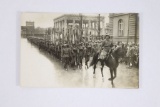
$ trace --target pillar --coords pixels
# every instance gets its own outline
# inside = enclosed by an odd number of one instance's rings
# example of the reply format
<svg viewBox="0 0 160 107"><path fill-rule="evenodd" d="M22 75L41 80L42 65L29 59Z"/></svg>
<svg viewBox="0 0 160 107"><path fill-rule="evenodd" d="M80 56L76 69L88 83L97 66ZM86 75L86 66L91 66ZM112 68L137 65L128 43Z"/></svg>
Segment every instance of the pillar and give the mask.
<svg viewBox="0 0 160 107"><path fill-rule="evenodd" d="M104 35L105 33L104 34L105 30L104 32L105 28L105 23L103 18L102 21L102 34L100 35Z"/></svg>

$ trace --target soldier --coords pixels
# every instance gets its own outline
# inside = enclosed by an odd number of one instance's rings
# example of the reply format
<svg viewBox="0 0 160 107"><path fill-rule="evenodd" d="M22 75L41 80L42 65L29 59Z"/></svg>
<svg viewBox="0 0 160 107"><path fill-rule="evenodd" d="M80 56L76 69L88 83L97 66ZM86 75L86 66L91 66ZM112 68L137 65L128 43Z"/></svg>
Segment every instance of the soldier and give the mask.
<svg viewBox="0 0 160 107"><path fill-rule="evenodd" d="M69 59L70 53L69 45L68 44L64 44L63 46L62 55L64 62L64 66L65 70L68 70Z"/></svg>
<svg viewBox="0 0 160 107"><path fill-rule="evenodd" d="M98 59L104 59L107 54L107 58L111 52L111 49L113 45L112 40L111 42L110 37L111 36L107 35L106 34L105 39L102 43L101 47L101 51Z"/></svg>
<svg viewBox="0 0 160 107"><path fill-rule="evenodd" d="M130 44L128 49L127 52L126 57L127 55L128 61L128 68L132 68L133 64L133 49L132 44Z"/></svg>
<svg viewBox="0 0 160 107"><path fill-rule="evenodd" d="M85 64L88 69L88 62L90 58L91 52L91 48L92 48L90 43L86 43L85 52Z"/></svg>
<svg viewBox="0 0 160 107"><path fill-rule="evenodd" d="M60 59L60 44L58 44L57 47L57 58Z"/></svg>
<svg viewBox="0 0 160 107"><path fill-rule="evenodd" d="M92 50L93 49L92 51L93 53L93 57L98 51L99 54L99 49L98 44L94 43Z"/></svg>
<svg viewBox="0 0 160 107"><path fill-rule="evenodd" d="M90 56L91 54L91 49L92 47L90 43L87 43L86 46L86 55Z"/></svg>
<svg viewBox="0 0 160 107"><path fill-rule="evenodd" d="M72 47L71 53L72 57L71 55L72 59L71 63L74 68L77 64L77 51L78 53L77 49L76 44L73 44Z"/></svg>
<svg viewBox="0 0 160 107"><path fill-rule="evenodd" d="M78 51L78 60L79 68L83 67L82 66L82 61L84 53L84 49L82 41L80 44L79 42Z"/></svg>

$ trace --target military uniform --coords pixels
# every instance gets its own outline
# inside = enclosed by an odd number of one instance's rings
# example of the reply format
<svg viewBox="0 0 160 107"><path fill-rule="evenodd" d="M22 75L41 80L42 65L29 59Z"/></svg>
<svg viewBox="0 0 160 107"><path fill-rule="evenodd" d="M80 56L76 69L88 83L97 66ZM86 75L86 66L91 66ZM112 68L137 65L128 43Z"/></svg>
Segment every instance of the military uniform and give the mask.
<svg viewBox="0 0 160 107"><path fill-rule="evenodd" d="M60 59L61 53L60 43L59 45L58 43L57 53L58 59Z"/></svg>
<svg viewBox="0 0 160 107"><path fill-rule="evenodd" d="M111 49L113 45L112 41L108 40L110 39L106 40L106 38L102 43L101 48L102 46L102 49L99 56L99 59L104 59L108 53L109 54L111 51ZM107 34L106 36L108 36Z"/></svg>
<svg viewBox="0 0 160 107"><path fill-rule="evenodd" d="M86 55L90 55L91 53L91 48L92 48L91 44L88 44L86 47Z"/></svg>
<svg viewBox="0 0 160 107"><path fill-rule="evenodd" d="M126 57L127 55L128 63L128 67L131 67L133 65L133 61L134 49L132 46L133 45L130 45L127 50Z"/></svg>
<svg viewBox="0 0 160 107"><path fill-rule="evenodd" d="M106 52L110 51L108 50L111 49L112 45L112 42L109 40L106 41L105 39L102 43L102 47Z"/></svg>
<svg viewBox="0 0 160 107"><path fill-rule="evenodd" d="M93 54L93 55L100 52L100 50L98 44L95 43L93 46L93 49L92 47L93 50L92 49Z"/></svg>
<svg viewBox="0 0 160 107"><path fill-rule="evenodd" d="M84 48L85 52L85 65L88 67L87 61L88 63L91 53L91 48L92 48L91 44L87 43L85 49Z"/></svg>
<svg viewBox="0 0 160 107"><path fill-rule="evenodd" d="M77 64L77 55L78 51L76 46L77 45L73 44L71 52L71 54L72 62L71 60L72 66L78 65Z"/></svg>
<svg viewBox="0 0 160 107"><path fill-rule="evenodd" d="M78 50L79 48L78 52L79 50L78 54L79 52L79 56L83 57L83 51L84 47L82 46L82 42L81 44L79 44Z"/></svg>
<svg viewBox="0 0 160 107"><path fill-rule="evenodd" d="M64 67L67 71L67 66L69 63L70 49L68 45L66 43L63 47L62 54L63 59L65 64L64 63Z"/></svg>
<svg viewBox="0 0 160 107"><path fill-rule="evenodd" d="M77 62L81 65L82 65L82 61L84 53L84 50L83 43L80 43L78 47L78 54L77 59L78 61Z"/></svg>

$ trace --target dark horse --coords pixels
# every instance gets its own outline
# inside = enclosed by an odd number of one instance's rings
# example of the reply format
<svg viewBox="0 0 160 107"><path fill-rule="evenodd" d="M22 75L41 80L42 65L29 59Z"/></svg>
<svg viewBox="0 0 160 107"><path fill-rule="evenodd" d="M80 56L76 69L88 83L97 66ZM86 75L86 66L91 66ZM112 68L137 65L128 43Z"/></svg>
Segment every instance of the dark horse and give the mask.
<svg viewBox="0 0 160 107"><path fill-rule="evenodd" d="M91 67L93 64L94 71L93 73L95 78L95 73L96 65L98 62L99 60L101 63L101 67L102 65L101 69L102 79L103 81L103 68L105 64L108 68L109 66L111 78L108 79L111 81L112 87L114 87L113 80L116 78L117 74L117 68L119 64L119 58L124 56L124 52L123 45L122 47L118 47L114 50L112 50L112 51L108 56L106 55L107 56L103 59L98 59L98 57L100 53L98 53L94 54L93 58L90 64Z"/></svg>

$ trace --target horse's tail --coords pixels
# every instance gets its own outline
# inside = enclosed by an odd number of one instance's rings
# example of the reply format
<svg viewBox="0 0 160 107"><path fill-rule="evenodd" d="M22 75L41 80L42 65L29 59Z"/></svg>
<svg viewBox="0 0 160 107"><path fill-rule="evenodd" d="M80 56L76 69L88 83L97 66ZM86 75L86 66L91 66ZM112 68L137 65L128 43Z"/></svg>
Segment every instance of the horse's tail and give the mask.
<svg viewBox="0 0 160 107"><path fill-rule="evenodd" d="M98 59L98 57L99 53L95 53L93 56L93 58L90 64L90 66L94 65Z"/></svg>

